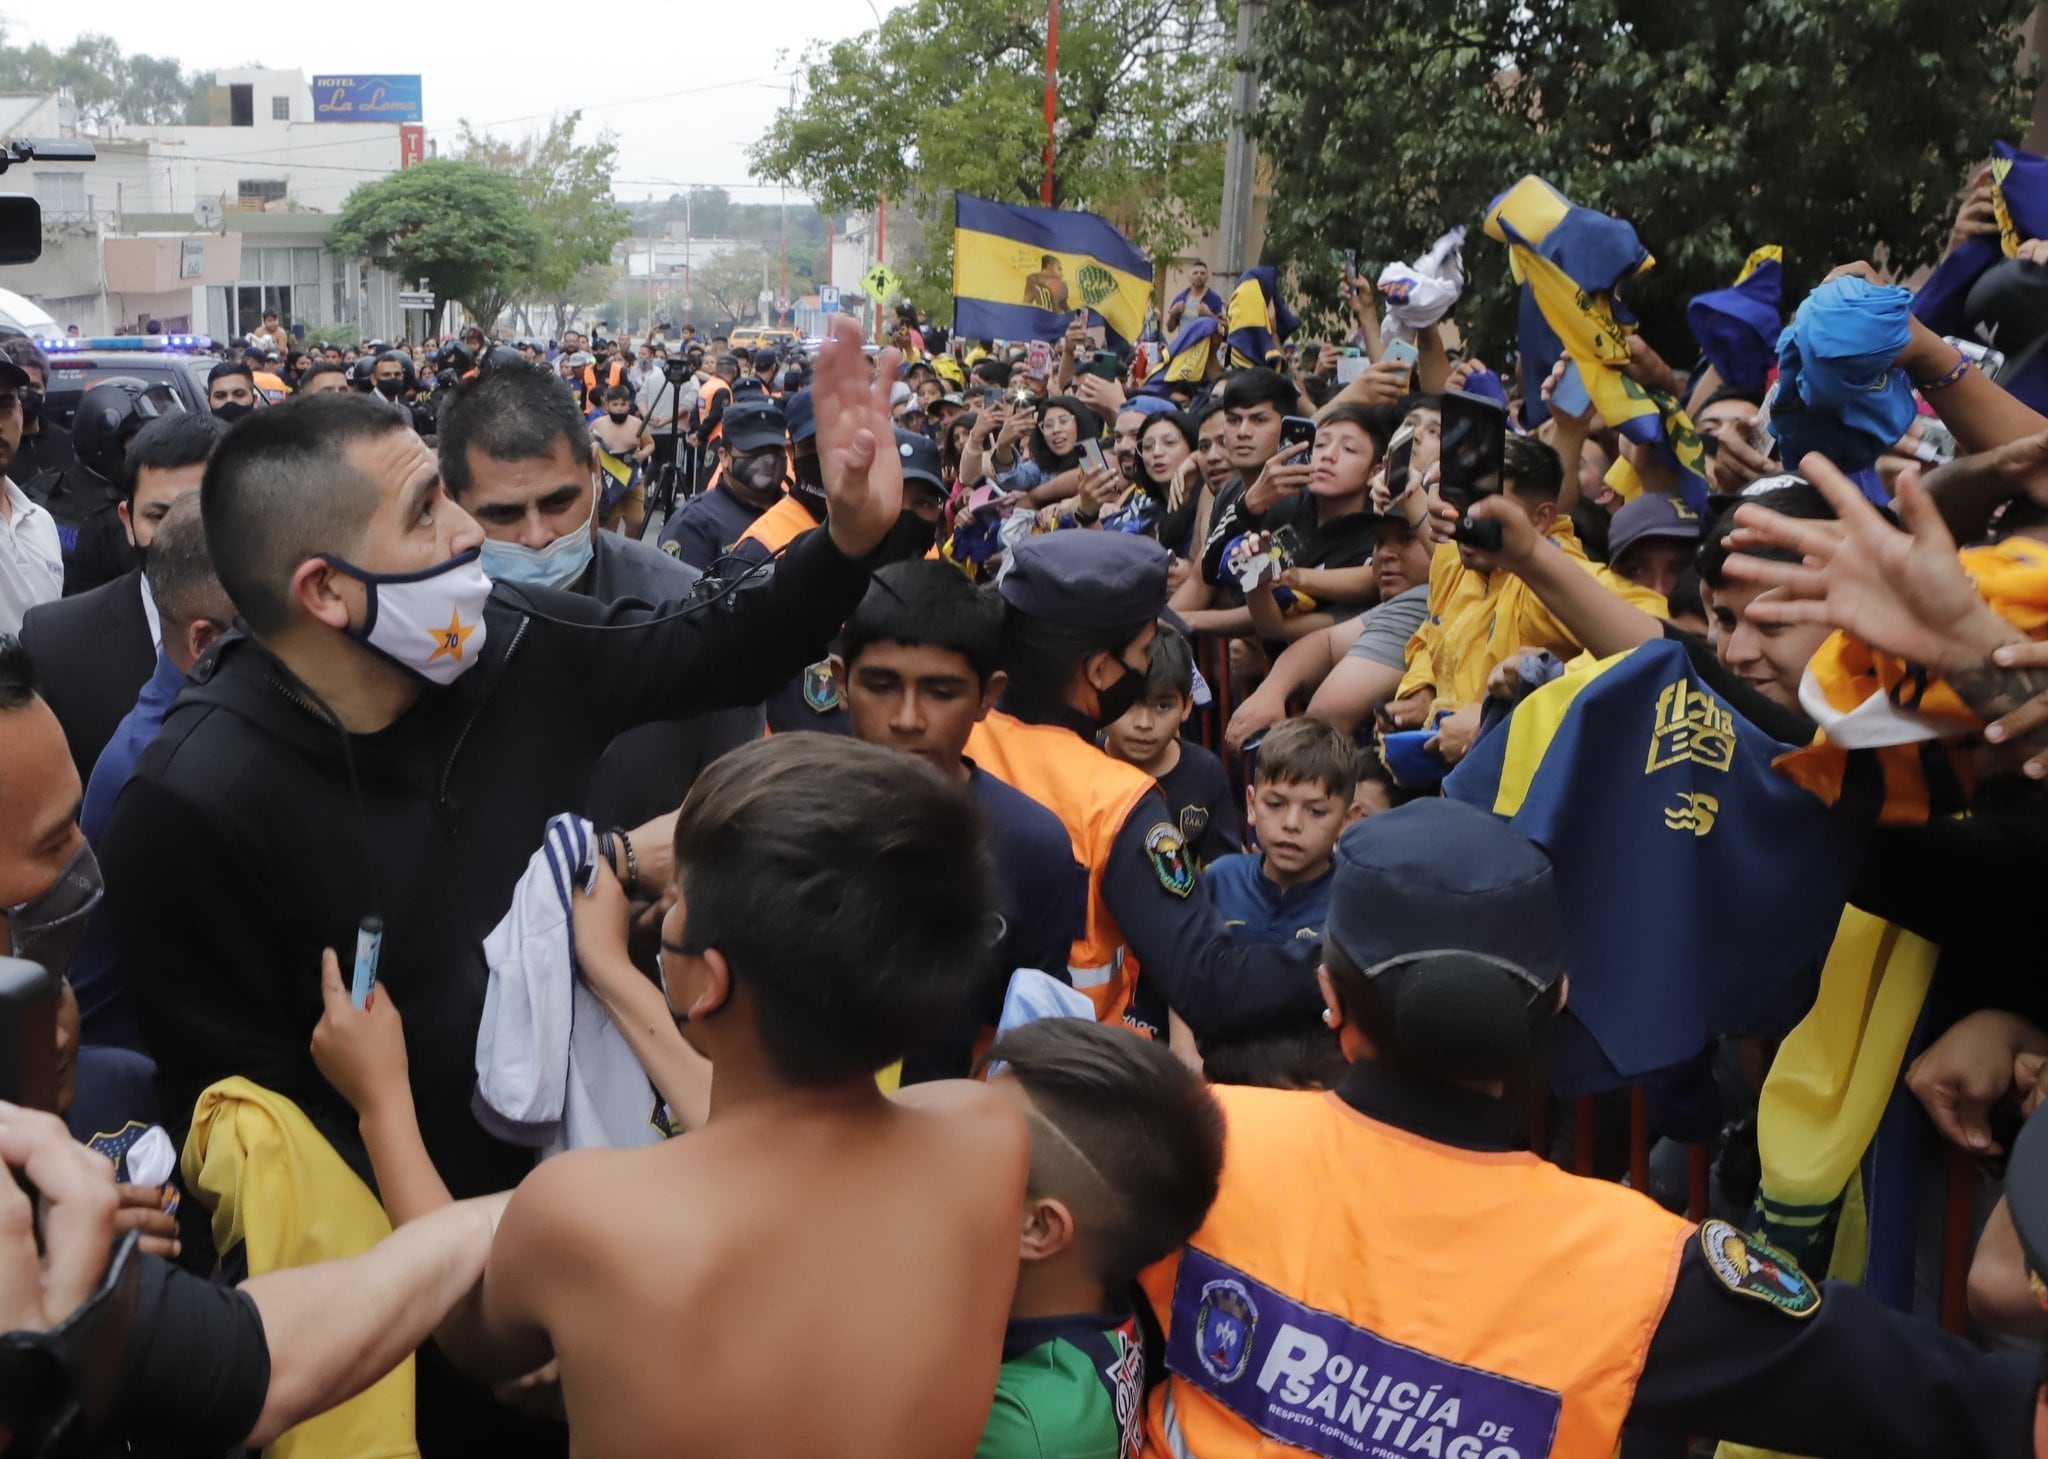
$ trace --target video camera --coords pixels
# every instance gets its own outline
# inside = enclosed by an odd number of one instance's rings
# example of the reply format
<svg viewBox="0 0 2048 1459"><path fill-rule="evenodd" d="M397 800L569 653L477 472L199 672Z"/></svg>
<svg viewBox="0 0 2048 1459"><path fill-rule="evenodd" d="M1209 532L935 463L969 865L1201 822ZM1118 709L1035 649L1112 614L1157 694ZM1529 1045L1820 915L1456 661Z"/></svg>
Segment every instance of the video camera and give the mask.
<svg viewBox="0 0 2048 1459"><path fill-rule="evenodd" d="M34 197L20 194L0 194L0 266L35 262L41 256L43 239L40 205ZM44 138L15 140L0 148L0 175L14 163L40 160L63 161L97 161L94 143L84 139Z"/></svg>

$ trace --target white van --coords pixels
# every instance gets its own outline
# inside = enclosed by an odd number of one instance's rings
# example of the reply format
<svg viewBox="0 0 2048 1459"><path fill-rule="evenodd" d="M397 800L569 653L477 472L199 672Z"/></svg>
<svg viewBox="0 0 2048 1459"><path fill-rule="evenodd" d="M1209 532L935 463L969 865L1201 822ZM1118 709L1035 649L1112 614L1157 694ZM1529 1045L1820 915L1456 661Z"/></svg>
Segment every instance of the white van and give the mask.
<svg viewBox="0 0 2048 1459"><path fill-rule="evenodd" d="M32 338L61 337L64 333L63 327L39 306L23 295L0 288L0 337L25 336Z"/></svg>

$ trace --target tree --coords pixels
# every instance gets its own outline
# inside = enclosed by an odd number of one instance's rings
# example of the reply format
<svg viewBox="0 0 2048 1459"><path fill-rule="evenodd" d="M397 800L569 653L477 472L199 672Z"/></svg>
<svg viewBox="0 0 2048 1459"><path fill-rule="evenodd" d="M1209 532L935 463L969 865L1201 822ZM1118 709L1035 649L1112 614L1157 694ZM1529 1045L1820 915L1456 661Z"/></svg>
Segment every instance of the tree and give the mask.
<svg viewBox="0 0 2048 1459"><path fill-rule="evenodd" d="M555 314L555 334L559 337L575 304L588 303L602 297L610 283L591 279L591 271L608 266L615 246L629 236L632 216L610 196L617 155L616 137L604 131L588 146L575 142L581 111L554 118L546 130L511 144L476 132L465 119L461 124L457 155L492 167L513 179L543 241L534 263L516 287L549 303Z"/></svg>
<svg viewBox="0 0 2048 1459"><path fill-rule="evenodd" d="M722 254L696 267L691 280L691 291L701 313L708 308L708 322L720 325L756 316L758 297L764 277L772 278L777 265L764 249L748 248Z"/></svg>
<svg viewBox="0 0 2048 1459"><path fill-rule="evenodd" d="M116 41L103 34L82 34L60 53L38 42L25 46L9 45L0 27L0 91L19 94L67 90L77 107L80 128L95 133L119 122L133 125L174 124L207 120L208 91L213 72L185 74L176 60L140 54L125 56Z"/></svg>
<svg viewBox="0 0 2048 1459"><path fill-rule="evenodd" d="M1729 283L1750 249L1771 242L1785 247L1788 308L1835 263L1882 254L1903 271L1935 257L1968 168L1998 135L2018 139L2034 83L2017 65L2026 0L1627 0L1388 0L1366 7L1320 0L1274 0L1258 36L1255 65L1264 87L1254 130L1272 178L1266 247L1315 295L1334 296L1333 250L1357 245L1362 264L1414 256L1450 224L1467 223L1469 291L1458 318L1491 360L1512 343L1514 296L1502 247L1482 238L1478 225L1490 200L1525 174L1541 175L1577 204L1627 217L1658 262L1627 294L1651 339L1683 339L1682 308L1689 295Z"/></svg>
<svg viewBox="0 0 2048 1459"><path fill-rule="evenodd" d="M329 236L329 250L344 257L371 257L406 281L425 278L434 295L436 320L447 300L459 301L473 320L488 330L513 299L520 281L530 277L544 242L513 179L478 162L437 158L359 186L350 194Z"/></svg>
<svg viewBox="0 0 2048 1459"><path fill-rule="evenodd" d="M829 211L869 210L884 196L893 212L906 206L926 222L922 254L902 261L918 299L940 316L950 293L954 189L1017 203L1038 203L1042 170L1045 7L976 0L913 0L858 37L805 51L805 97L793 108L784 108L750 154L757 175L803 187ZM1222 19L1210 0L1066 0L1061 9L1053 203L1104 213L1154 256L1175 254L1214 216L1221 189L1221 90L1214 84L1225 35Z"/></svg>

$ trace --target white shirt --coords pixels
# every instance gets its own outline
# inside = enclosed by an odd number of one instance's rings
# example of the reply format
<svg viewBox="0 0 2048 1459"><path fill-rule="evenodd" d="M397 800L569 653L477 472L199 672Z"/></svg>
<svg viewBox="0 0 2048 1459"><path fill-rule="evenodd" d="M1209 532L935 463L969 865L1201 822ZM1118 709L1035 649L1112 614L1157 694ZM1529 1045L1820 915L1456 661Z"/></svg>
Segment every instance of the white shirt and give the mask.
<svg viewBox="0 0 2048 1459"><path fill-rule="evenodd" d="M153 649L162 649L162 627L160 613L153 596L153 591L146 574L139 575L139 586L145 618L152 638Z"/></svg>
<svg viewBox="0 0 2048 1459"><path fill-rule="evenodd" d="M60 598L63 586L62 554L56 524L47 510L30 501L12 479L0 475L0 496L4 496L4 511L0 511L0 633L17 634L28 608Z"/></svg>

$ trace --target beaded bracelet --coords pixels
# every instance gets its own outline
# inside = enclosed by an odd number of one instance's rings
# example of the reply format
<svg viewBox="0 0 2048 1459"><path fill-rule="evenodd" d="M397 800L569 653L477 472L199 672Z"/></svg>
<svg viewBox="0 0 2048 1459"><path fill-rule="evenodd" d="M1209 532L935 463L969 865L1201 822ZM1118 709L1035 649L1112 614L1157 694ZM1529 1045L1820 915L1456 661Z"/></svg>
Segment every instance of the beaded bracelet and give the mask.
<svg viewBox="0 0 2048 1459"><path fill-rule="evenodd" d="M624 887L629 897L638 895L639 889L637 858L629 836L623 828L614 828L613 834L623 852L626 864L626 874L623 879Z"/></svg>
<svg viewBox="0 0 2048 1459"><path fill-rule="evenodd" d="M1955 365L1945 374L1936 380L1915 382L1915 387L1923 394L1947 388L1958 382L1969 369L1972 363L1970 358L1959 351Z"/></svg>

